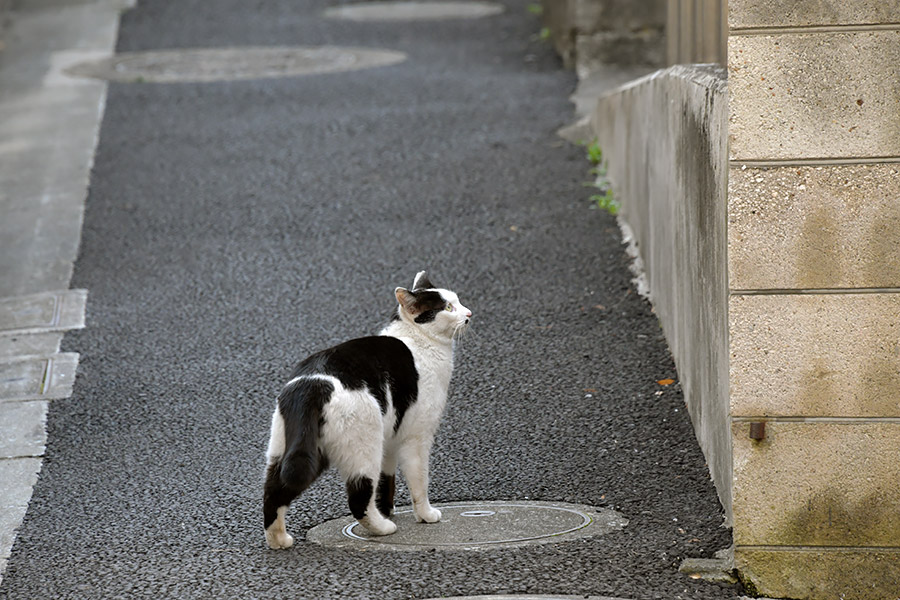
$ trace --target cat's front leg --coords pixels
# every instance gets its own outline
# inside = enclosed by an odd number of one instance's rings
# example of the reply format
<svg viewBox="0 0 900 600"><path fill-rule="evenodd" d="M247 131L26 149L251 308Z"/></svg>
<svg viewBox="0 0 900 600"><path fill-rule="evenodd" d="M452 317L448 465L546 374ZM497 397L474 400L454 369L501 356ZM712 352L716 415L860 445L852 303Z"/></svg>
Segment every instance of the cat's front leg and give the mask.
<svg viewBox="0 0 900 600"><path fill-rule="evenodd" d="M414 503L414 510L417 521L421 523L436 523L440 521L442 517L441 510L431 506L426 496L424 501L418 504Z"/></svg>
<svg viewBox="0 0 900 600"><path fill-rule="evenodd" d="M430 444L415 444L404 449L401 455L401 468L406 478L413 504L414 514L418 522L433 523L440 521L442 513L431 505L428 497Z"/></svg>

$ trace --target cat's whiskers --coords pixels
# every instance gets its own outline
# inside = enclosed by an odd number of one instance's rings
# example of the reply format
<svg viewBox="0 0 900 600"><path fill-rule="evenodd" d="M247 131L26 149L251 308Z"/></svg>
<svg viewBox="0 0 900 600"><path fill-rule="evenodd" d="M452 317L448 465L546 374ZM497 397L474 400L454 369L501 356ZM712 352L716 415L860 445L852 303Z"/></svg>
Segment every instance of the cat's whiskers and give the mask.
<svg viewBox="0 0 900 600"><path fill-rule="evenodd" d="M451 337L456 345L460 346L462 342L461 341L468 333L469 327L467 323L460 323L457 324Z"/></svg>

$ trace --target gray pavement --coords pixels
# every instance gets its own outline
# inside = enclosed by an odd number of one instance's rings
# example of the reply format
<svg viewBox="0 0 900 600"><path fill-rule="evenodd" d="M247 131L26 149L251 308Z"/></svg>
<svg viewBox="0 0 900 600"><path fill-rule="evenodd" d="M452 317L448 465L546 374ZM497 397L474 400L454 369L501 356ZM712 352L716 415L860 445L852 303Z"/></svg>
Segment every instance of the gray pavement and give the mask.
<svg viewBox="0 0 900 600"><path fill-rule="evenodd" d="M146 1L122 15L117 51L264 46L354 46L403 52L408 60L390 66L318 75L204 83L110 83L87 200L80 249L71 286L88 291L86 328L66 334L62 349L81 354L73 395L48 402L45 460L0 585L1 598L225 597L230 598L420 598L488 594L611 596L622 598L738 598L737 587L692 579L677 569L685 557L708 558L732 543L677 386L656 383L677 376L653 311L634 291L615 219L590 207L584 150L561 142L553 132L572 119L573 79L536 35L540 25L521 2L504 1L505 12L480 19L374 23L325 18L326 2ZM481 551L364 552L309 543L303 532L348 513L342 485L330 472L293 506L288 524L298 543L288 552L267 551L262 537L260 503L264 446L273 398L296 359L340 340L377 331L392 305L392 290L424 267L438 284L455 289L477 318L461 345L447 413L433 452L432 499L437 502L560 502L614 509L629 521L622 529L594 537ZM31 130L12 132L10 150L30 141ZM400 485L397 504L409 503L407 491Z"/></svg>

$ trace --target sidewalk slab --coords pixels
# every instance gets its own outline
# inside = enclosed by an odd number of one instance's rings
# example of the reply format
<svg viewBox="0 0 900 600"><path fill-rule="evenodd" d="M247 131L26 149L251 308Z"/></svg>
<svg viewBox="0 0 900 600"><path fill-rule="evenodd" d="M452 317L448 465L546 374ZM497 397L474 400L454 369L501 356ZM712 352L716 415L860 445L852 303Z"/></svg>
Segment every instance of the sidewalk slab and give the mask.
<svg viewBox="0 0 900 600"><path fill-rule="evenodd" d="M34 401L30 402L0 402L0 459L26 457L39 457L44 453L46 440L45 426L48 404L44 401Z"/></svg>
<svg viewBox="0 0 900 600"><path fill-rule="evenodd" d="M84 328L85 307L87 295L87 290L64 290L62 291L46 292L25 296L0 298L0 336L17 335L33 333Z"/></svg>
<svg viewBox="0 0 900 600"><path fill-rule="evenodd" d="M0 459L0 481L17 483L17 485L0 485L0 581L2 581L2 575L6 561L10 554L15 537L15 532L21 523L26 513L28 502L32 494L32 489L36 482L41 466L41 458L26 458Z"/></svg>
<svg viewBox="0 0 900 600"><path fill-rule="evenodd" d="M0 399L5 400L56 399L68 397L71 393L78 362L79 353L61 353L46 357L27 357L0 363Z"/></svg>
<svg viewBox="0 0 900 600"><path fill-rule="evenodd" d="M67 288L78 249L84 201L106 95L106 83L67 77L61 70L79 60L111 53L115 40L119 11L124 3L100 1L75 3L56 2L33 9L24 8L10 13L11 24L5 35L5 46L0 59L0 204L4 217L0 224L0 297L17 296Z"/></svg>
<svg viewBox="0 0 900 600"><path fill-rule="evenodd" d="M30 333L22 335L0 335L0 363L26 356L49 356L55 354L59 351L60 345L64 332L51 331L47 332Z"/></svg>

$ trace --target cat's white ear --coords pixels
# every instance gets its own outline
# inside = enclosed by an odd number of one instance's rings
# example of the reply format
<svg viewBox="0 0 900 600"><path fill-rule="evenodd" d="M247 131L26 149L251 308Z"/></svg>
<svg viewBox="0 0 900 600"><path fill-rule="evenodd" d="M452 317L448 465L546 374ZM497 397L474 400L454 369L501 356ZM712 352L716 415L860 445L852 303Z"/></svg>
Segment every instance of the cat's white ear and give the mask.
<svg viewBox="0 0 900 600"><path fill-rule="evenodd" d="M401 307L409 313L415 315L415 311L416 297L408 290L398 286L395 290L395 296Z"/></svg>
<svg viewBox="0 0 900 600"><path fill-rule="evenodd" d="M417 273L412 288L413 290L428 289L432 289L435 287L430 281L425 270L424 270Z"/></svg>

